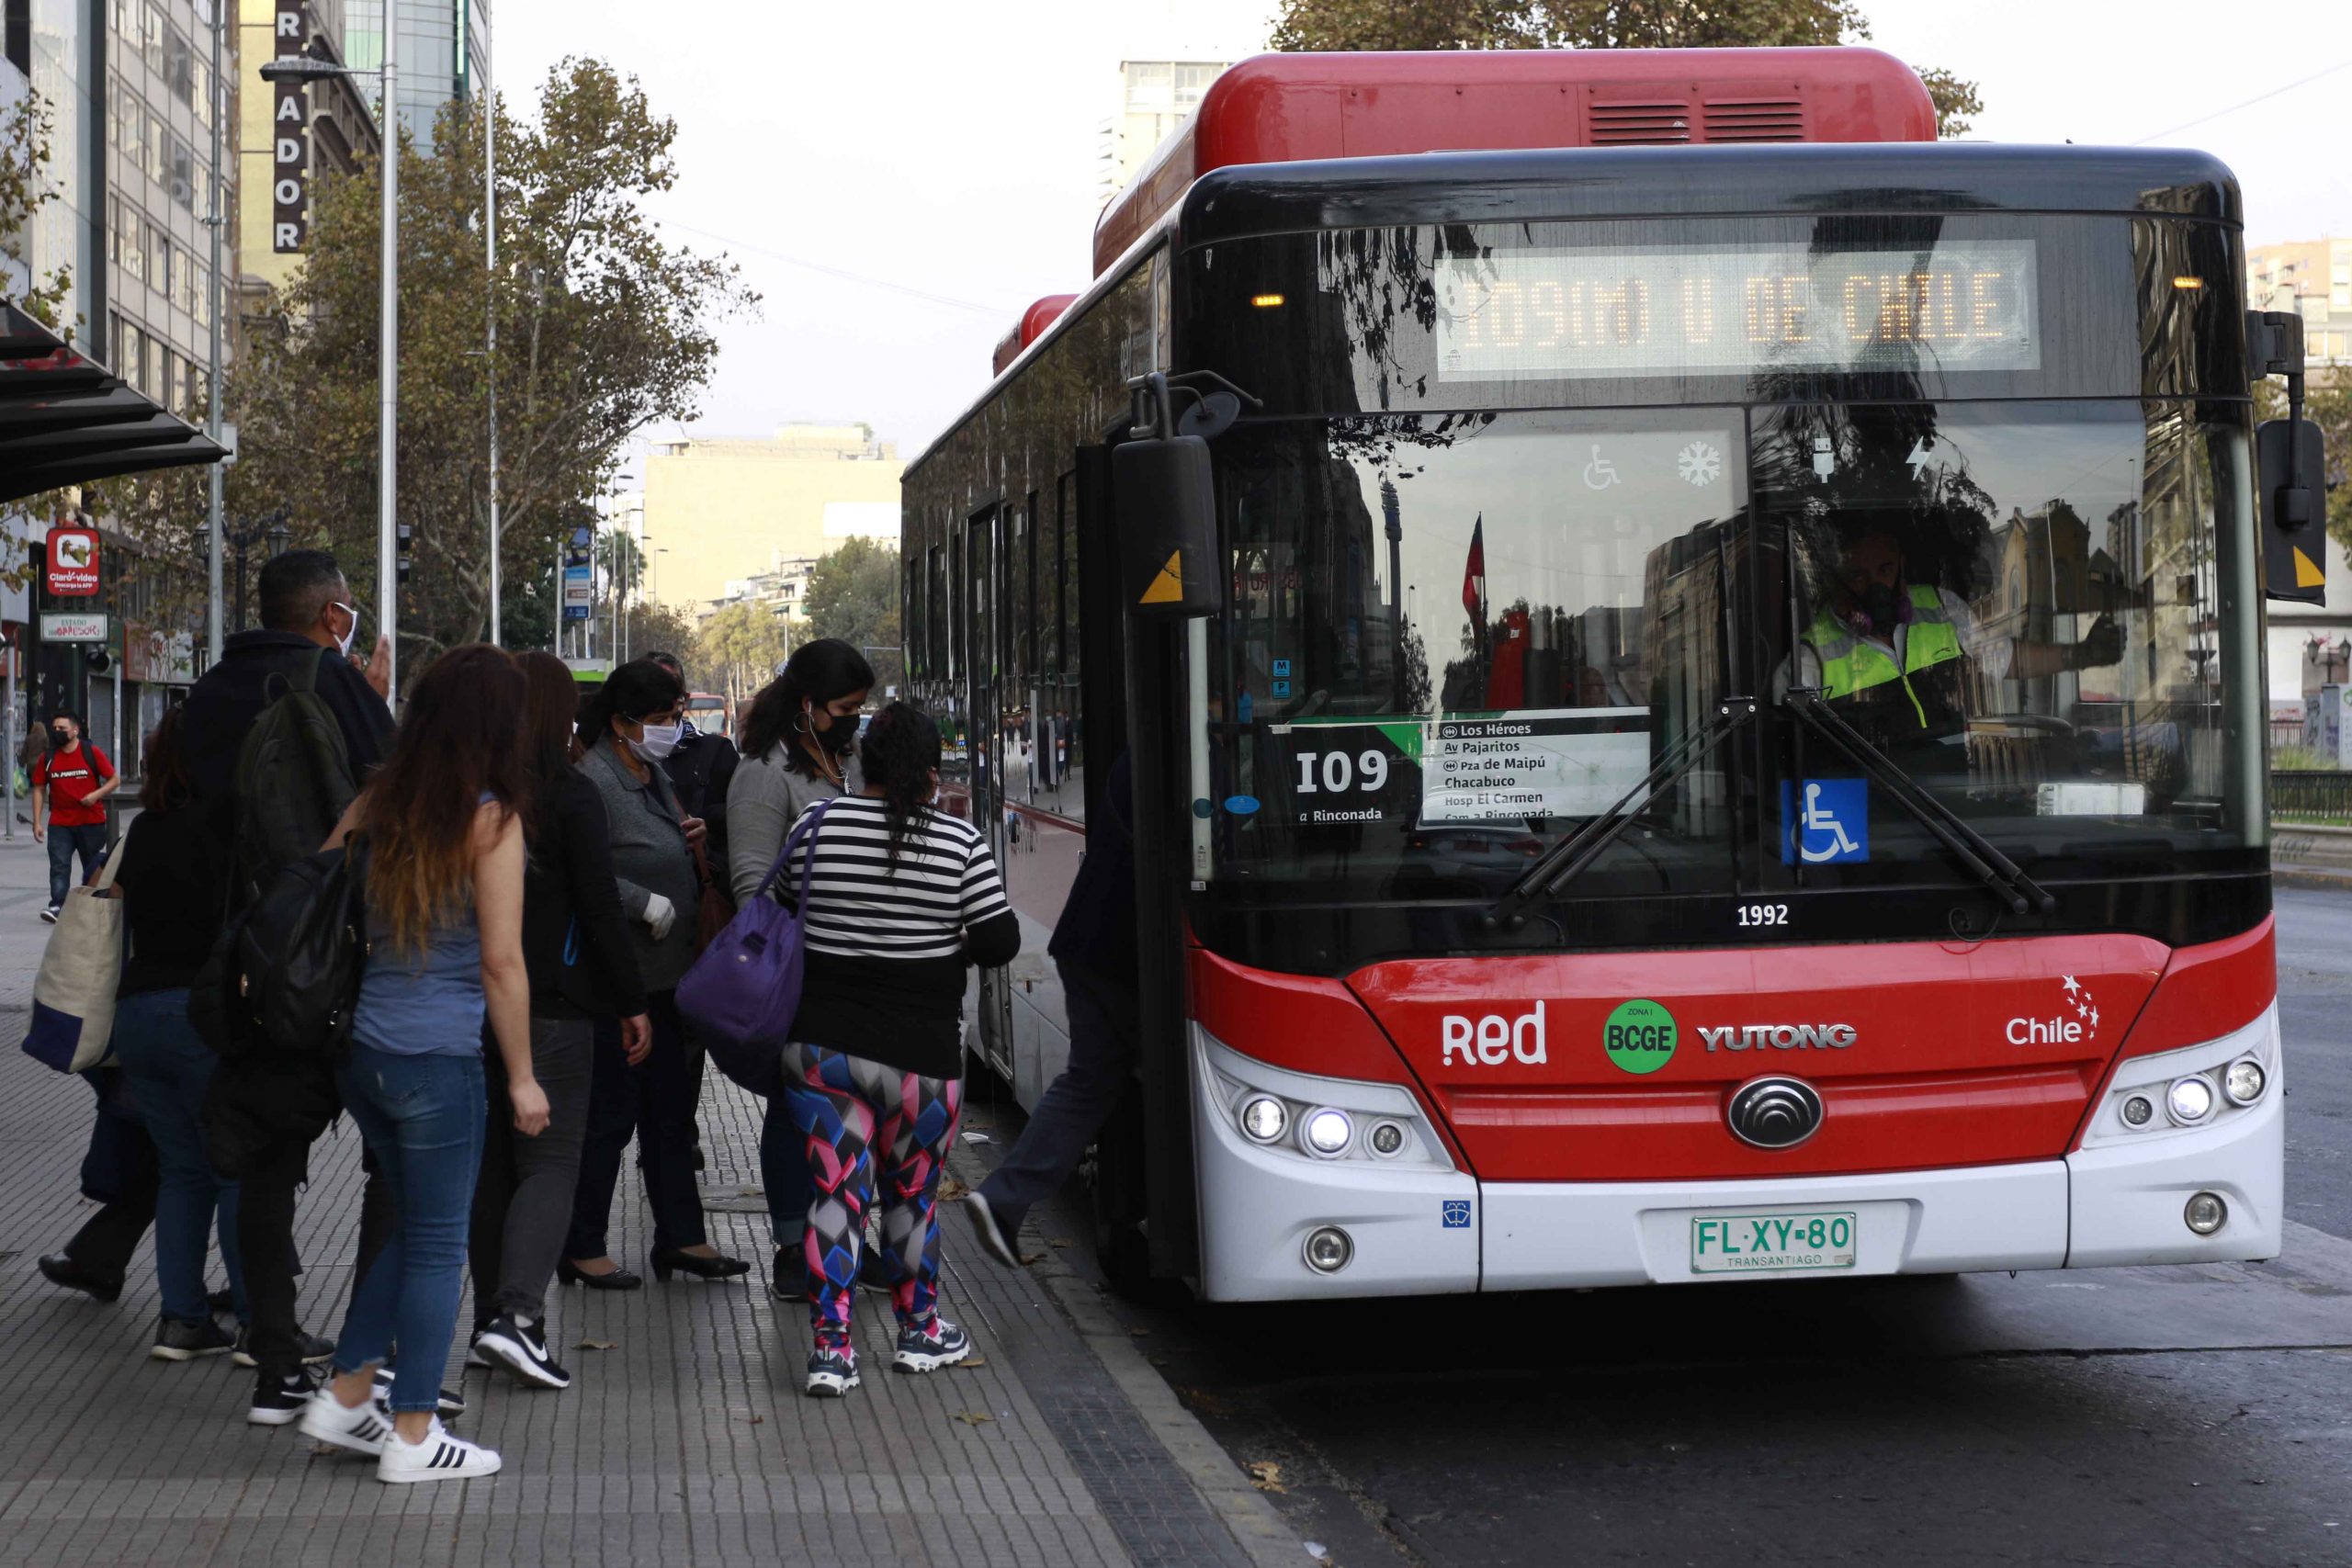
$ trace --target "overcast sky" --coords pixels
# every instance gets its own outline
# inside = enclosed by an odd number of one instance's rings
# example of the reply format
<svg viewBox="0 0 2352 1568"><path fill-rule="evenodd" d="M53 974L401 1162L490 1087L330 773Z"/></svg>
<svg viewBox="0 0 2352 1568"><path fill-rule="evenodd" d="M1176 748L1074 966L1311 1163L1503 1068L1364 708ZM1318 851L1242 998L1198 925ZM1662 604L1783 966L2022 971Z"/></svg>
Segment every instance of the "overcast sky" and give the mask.
<svg viewBox="0 0 2352 1568"><path fill-rule="evenodd" d="M677 118L681 182L655 209L676 242L732 254L766 300L757 320L730 322L698 431L757 434L786 420L866 421L911 457L986 386L991 346L1030 299L1087 284L1103 141L1123 58L1238 58L1261 48L1276 0L1020 1L1008 6L941 0L818 6L763 0L693 0L650 8L641 0L496 0L496 73L514 107L526 113L537 81L566 53L598 54L641 77L657 109ZM2205 148L2232 164L2245 186L2250 243L2352 232L2352 164L2342 130L2352 90L2352 6L2338 0L2235 12L2188 0L1864 0L1877 44L1912 63L1942 66L1978 82L1987 105L1973 134L2000 141L2153 142Z"/></svg>

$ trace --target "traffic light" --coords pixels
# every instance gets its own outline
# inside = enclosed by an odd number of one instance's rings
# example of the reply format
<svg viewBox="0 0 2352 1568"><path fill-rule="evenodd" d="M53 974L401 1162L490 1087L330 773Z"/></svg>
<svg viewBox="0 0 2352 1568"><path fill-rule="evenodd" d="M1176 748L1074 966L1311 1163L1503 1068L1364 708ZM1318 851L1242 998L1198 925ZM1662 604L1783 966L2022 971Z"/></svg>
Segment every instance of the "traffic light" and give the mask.
<svg viewBox="0 0 2352 1568"><path fill-rule="evenodd" d="M401 586L406 586L410 581L412 561L411 551L413 534L413 525L403 522L396 525L396 583Z"/></svg>

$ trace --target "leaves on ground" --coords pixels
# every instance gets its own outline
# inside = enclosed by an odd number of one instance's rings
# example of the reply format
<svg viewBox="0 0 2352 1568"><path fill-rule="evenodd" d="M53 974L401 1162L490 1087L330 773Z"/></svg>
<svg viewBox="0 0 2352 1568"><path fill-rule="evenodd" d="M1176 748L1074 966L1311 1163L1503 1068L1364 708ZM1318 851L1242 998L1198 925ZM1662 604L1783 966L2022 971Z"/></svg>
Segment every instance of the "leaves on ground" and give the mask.
<svg viewBox="0 0 2352 1568"><path fill-rule="evenodd" d="M1042 1253L1018 1255L1018 1260L1022 1265L1026 1266L1034 1265L1044 1260L1046 1255Z"/></svg>
<svg viewBox="0 0 2352 1568"><path fill-rule="evenodd" d="M617 1343L613 1341L583 1338L578 1342L576 1348L585 1350L605 1351L617 1348Z"/></svg>
<svg viewBox="0 0 2352 1568"><path fill-rule="evenodd" d="M954 1414L954 1419L973 1427L992 1422L994 1417L984 1412L965 1411Z"/></svg>
<svg viewBox="0 0 2352 1568"><path fill-rule="evenodd" d="M967 1196L970 1190L961 1181L952 1177L946 1177L942 1179L937 1194L938 1201L953 1201L960 1200Z"/></svg>
<svg viewBox="0 0 2352 1568"><path fill-rule="evenodd" d="M1264 1492L1279 1494L1286 1493L1287 1489L1283 1483L1282 1466L1276 1461L1261 1460L1250 1461L1245 1465L1245 1472L1256 1488Z"/></svg>
<svg viewBox="0 0 2352 1568"><path fill-rule="evenodd" d="M989 1364L984 1356L971 1356L962 1361L951 1364L954 1370L967 1371L986 1368Z"/></svg>

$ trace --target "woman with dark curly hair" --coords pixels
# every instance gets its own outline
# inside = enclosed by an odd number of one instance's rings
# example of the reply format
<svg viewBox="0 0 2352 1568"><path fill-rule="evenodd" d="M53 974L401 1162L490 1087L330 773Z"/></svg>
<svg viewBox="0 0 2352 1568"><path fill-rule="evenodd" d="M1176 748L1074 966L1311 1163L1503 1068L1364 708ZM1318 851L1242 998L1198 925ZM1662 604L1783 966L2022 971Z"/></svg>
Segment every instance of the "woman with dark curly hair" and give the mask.
<svg viewBox="0 0 2352 1568"><path fill-rule="evenodd" d="M1005 965L1019 951L1019 928L985 840L975 827L935 807L941 740L933 721L908 704L895 701L870 723L861 741L862 793L819 804L804 912L808 958L801 1001L783 1056L786 1106L803 1137L812 1189L803 1252L815 1340L804 1387L812 1395L839 1397L859 1382L849 1323L878 1162L882 1185L881 1248L899 1327L892 1363L900 1371L929 1372L969 1356L968 1336L937 1314L937 1190L961 1105L961 1010L967 964Z"/></svg>

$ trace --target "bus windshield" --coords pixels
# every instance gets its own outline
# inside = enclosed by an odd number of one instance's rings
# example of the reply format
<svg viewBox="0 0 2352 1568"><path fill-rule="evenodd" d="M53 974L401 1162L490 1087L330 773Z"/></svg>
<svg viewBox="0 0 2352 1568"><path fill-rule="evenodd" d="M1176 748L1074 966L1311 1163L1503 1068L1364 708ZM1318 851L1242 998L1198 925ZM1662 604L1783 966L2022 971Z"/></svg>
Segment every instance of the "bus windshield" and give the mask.
<svg viewBox="0 0 2352 1568"><path fill-rule="evenodd" d="M1565 896L1637 897L1792 886L1968 885L1968 871L1857 761L1791 721L1790 692L1816 694L1860 741L2042 881L2237 868L2262 837L2248 443L2241 407L2081 400L1504 412L1273 421L1237 428L1217 446L1232 597L1211 634L1208 718L1215 874L1331 898L1478 898L1498 895L1561 836L1614 809L1637 815ZM1649 795L1644 775L1736 696L1757 699L1763 718Z"/></svg>

